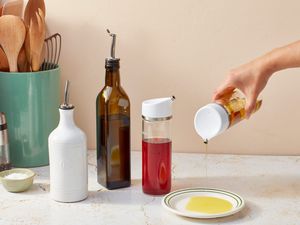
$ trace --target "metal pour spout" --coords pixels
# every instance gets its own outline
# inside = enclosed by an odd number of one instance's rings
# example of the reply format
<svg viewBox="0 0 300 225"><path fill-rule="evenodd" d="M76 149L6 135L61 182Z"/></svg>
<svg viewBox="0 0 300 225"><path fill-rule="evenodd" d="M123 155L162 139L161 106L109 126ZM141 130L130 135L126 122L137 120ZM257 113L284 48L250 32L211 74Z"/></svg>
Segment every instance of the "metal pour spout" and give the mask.
<svg viewBox="0 0 300 225"><path fill-rule="evenodd" d="M71 104L69 104L69 90L70 82L68 79L65 84L64 97L64 101L62 105L59 107L62 109L72 109L75 107Z"/></svg>
<svg viewBox="0 0 300 225"><path fill-rule="evenodd" d="M69 80L67 80L65 85L64 98L64 105L68 105L69 99L69 82L70 84Z"/></svg>
<svg viewBox="0 0 300 225"><path fill-rule="evenodd" d="M111 52L111 58L113 58L114 60L115 56L115 52L116 40L116 34L112 33L111 33L109 29L107 29L108 34L112 37Z"/></svg>

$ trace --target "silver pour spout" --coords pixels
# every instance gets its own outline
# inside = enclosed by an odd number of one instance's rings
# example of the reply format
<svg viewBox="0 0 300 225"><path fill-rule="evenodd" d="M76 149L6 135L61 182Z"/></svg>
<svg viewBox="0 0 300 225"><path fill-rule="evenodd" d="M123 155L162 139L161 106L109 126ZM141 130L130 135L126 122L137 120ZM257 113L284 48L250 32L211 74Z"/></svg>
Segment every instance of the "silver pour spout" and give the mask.
<svg viewBox="0 0 300 225"><path fill-rule="evenodd" d="M64 94L64 101L62 105L59 107L62 109L72 109L75 107L71 104L69 104L69 89L70 81L68 80L66 80Z"/></svg>
<svg viewBox="0 0 300 225"><path fill-rule="evenodd" d="M115 58L115 53L116 39L116 34L113 33L112 34L108 28L107 31L112 38L111 53L111 58Z"/></svg>
<svg viewBox="0 0 300 225"><path fill-rule="evenodd" d="M69 82L70 84L69 80L67 80L65 85L64 98L64 105L66 105L67 107L69 100Z"/></svg>

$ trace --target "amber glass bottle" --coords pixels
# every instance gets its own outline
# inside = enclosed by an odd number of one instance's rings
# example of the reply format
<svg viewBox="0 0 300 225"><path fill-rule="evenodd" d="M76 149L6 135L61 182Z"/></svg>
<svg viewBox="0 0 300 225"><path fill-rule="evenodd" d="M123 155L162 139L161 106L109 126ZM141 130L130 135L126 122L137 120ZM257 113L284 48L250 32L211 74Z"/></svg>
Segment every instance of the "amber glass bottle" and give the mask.
<svg viewBox="0 0 300 225"><path fill-rule="evenodd" d="M97 136L97 157L98 183L110 189L122 188L130 186L130 103L129 98L120 84L120 74L119 70L120 64L120 59L114 57L115 42L116 34L110 34L113 38L111 57L106 59L105 64L106 73L105 76L105 86L98 95L96 104Z"/></svg>

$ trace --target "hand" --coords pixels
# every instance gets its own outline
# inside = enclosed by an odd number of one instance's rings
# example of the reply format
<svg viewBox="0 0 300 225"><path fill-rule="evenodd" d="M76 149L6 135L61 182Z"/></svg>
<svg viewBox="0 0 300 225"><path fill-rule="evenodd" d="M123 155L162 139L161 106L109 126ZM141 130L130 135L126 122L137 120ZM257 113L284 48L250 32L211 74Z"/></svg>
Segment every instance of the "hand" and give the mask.
<svg viewBox="0 0 300 225"><path fill-rule="evenodd" d="M248 119L254 110L256 105L257 98L261 91L263 90L267 83L269 78L272 74L271 70L267 68L266 64L264 63L265 59L262 57L238 67L230 71L225 81L215 92L213 96L213 101L221 100L225 96L231 95L236 88L243 92L246 98L246 115Z"/></svg>

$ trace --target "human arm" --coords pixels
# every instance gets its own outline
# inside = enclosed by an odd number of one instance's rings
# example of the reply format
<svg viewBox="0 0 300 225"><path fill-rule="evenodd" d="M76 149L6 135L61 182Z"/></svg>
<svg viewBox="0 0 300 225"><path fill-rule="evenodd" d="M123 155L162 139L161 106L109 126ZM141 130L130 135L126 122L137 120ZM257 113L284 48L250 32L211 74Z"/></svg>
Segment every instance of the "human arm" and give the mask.
<svg viewBox="0 0 300 225"><path fill-rule="evenodd" d="M213 96L213 101L216 101L222 99L222 97L228 95L233 92L235 88L239 89L245 94L246 98L246 113L249 118L255 107L256 101L259 94L265 87L269 79L275 72L289 68L300 67L300 41L297 41L288 45L275 49L269 52L264 55L257 58L250 62L231 70L224 81L215 92Z"/></svg>

